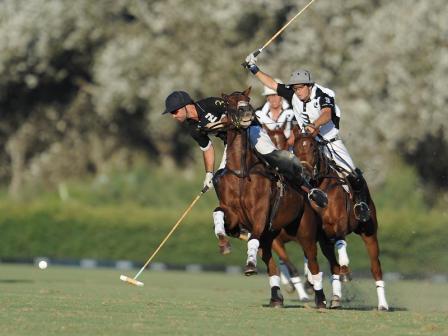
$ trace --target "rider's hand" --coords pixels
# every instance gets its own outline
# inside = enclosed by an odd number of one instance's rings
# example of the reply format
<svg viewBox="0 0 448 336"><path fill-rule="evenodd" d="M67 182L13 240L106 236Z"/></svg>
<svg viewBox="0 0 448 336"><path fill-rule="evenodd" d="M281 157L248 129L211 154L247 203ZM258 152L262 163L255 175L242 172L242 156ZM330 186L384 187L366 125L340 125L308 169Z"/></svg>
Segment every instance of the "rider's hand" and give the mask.
<svg viewBox="0 0 448 336"><path fill-rule="evenodd" d="M248 66L249 67L253 65L256 65L257 58L255 57L254 52L250 54L246 57L246 59L245 60Z"/></svg>
<svg viewBox="0 0 448 336"><path fill-rule="evenodd" d="M255 55L256 53L257 52L253 52L246 57L245 61L244 66L252 72L252 74L256 74L259 70L258 66L256 64L257 59Z"/></svg>
<svg viewBox="0 0 448 336"><path fill-rule="evenodd" d="M203 185L204 187L213 188L213 176L214 176L213 172L206 172L206 173Z"/></svg>
<svg viewBox="0 0 448 336"><path fill-rule="evenodd" d="M311 135L313 137L317 136L319 133L319 128L317 127L313 124L310 124L305 127L305 131Z"/></svg>

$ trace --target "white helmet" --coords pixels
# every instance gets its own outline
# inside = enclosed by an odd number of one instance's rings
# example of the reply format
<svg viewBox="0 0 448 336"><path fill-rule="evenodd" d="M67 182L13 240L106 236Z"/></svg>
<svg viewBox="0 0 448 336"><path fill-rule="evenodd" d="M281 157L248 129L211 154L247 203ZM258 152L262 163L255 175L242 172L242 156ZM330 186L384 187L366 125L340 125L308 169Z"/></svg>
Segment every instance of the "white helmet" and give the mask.
<svg viewBox="0 0 448 336"><path fill-rule="evenodd" d="M264 96L275 95L279 94L276 91L266 86L264 86L264 90L262 94ZM282 84L284 83L280 80L281 79L276 78L274 79L277 83Z"/></svg>

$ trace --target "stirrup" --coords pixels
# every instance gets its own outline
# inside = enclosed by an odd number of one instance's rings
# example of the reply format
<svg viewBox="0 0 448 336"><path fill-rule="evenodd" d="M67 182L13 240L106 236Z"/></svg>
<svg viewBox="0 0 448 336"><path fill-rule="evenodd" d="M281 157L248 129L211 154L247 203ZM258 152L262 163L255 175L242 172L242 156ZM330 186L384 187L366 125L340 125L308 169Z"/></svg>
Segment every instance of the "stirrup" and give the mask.
<svg viewBox="0 0 448 336"><path fill-rule="evenodd" d="M367 222L370 218L370 210L366 202L360 201L362 202L357 202L354 206L354 213L356 220L360 221L361 222Z"/></svg>
<svg viewBox="0 0 448 336"><path fill-rule="evenodd" d="M308 198L310 202L313 201L318 207L322 208L326 208L328 205L328 199L327 194L320 189L316 188L314 188L310 190L308 194Z"/></svg>

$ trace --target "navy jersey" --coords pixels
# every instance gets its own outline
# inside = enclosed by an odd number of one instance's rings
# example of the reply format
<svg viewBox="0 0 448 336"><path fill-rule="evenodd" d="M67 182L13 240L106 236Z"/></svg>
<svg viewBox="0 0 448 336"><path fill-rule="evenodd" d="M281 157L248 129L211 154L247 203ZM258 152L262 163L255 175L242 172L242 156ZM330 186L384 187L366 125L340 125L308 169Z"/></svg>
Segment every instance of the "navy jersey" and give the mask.
<svg viewBox="0 0 448 336"><path fill-rule="evenodd" d="M219 121L221 119L222 115L226 113L226 106L224 101L222 98L214 97L210 97L198 101L194 103L198 114L199 121L191 119L186 120L187 127L190 134L193 138L203 150L207 148L210 142L210 139L207 132L206 133L204 129L206 125L210 123ZM226 132L221 131L216 134L216 137L220 138L225 144L226 140Z"/></svg>

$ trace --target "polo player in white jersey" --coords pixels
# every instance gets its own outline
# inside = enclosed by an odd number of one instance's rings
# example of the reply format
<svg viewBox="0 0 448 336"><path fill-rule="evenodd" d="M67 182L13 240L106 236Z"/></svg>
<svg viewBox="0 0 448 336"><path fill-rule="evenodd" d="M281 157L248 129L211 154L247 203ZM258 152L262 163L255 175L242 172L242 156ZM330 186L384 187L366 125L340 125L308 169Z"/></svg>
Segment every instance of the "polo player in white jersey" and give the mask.
<svg viewBox="0 0 448 336"><path fill-rule="evenodd" d="M325 148L325 154L339 166L349 181L355 193L355 203L354 210L356 219L362 222L367 222L370 218L370 212L367 202L367 185L360 169L355 166L342 140L339 136L339 121L342 113L335 103L335 95L333 91L317 84L313 80L309 71L300 69L293 72L290 77L286 85L277 83L272 77L260 70L256 64L256 59L251 53L246 59L248 69L266 86L274 90L281 96L288 100L292 105L295 117L303 131L310 133L314 137L319 134L328 144Z"/></svg>

